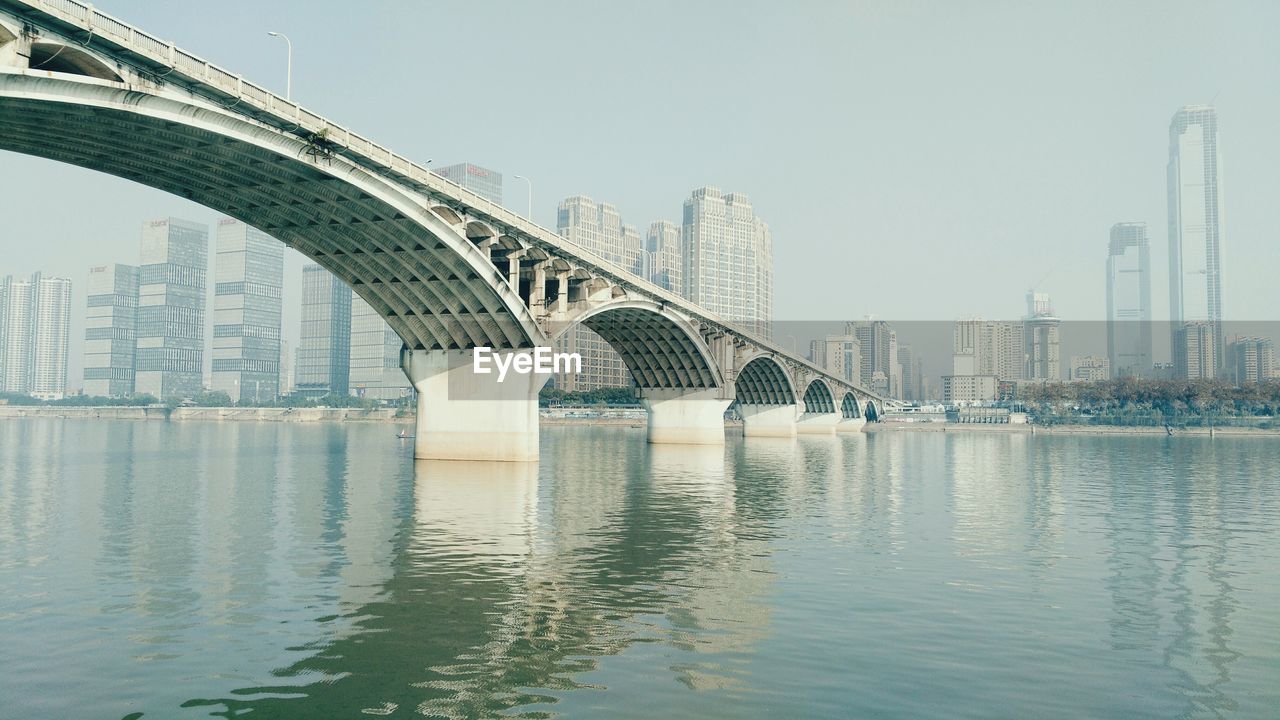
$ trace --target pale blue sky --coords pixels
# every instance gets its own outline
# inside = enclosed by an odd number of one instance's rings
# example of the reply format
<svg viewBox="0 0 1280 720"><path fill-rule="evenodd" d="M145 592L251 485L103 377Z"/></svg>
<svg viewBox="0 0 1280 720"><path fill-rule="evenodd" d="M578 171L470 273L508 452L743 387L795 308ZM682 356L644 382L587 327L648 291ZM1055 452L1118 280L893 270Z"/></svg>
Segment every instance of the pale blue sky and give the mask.
<svg viewBox="0 0 1280 720"><path fill-rule="evenodd" d="M682 201L694 186L709 184L748 194L775 234L776 316L783 320L876 317L907 320L1020 317L1025 289L1038 281L1067 319L1102 319L1105 308L1103 276L1108 228L1116 221L1147 221L1153 238L1154 304L1159 318L1167 311L1165 172L1168 120L1180 105L1214 101L1220 113L1224 159L1226 313L1241 319L1273 318L1280 253L1276 200L1280 195L1280 42L1280 3L1270 2L524 2L156 2L104 0L97 7L268 86L284 89L284 46L265 32L278 29L294 40L294 99L408 156L437 164L474 161L507 175L507 205L522 210L525 190L511 174L533 178L536 220L553 226L555 202L577 192L616 204L629 224L680 219ZM87 266L105 261L135 261L142 220L170 213L212 222L214 213L120 180L0 152L0 198L4 198L0 274L44 269L76 280L78 307Z"/></svg>

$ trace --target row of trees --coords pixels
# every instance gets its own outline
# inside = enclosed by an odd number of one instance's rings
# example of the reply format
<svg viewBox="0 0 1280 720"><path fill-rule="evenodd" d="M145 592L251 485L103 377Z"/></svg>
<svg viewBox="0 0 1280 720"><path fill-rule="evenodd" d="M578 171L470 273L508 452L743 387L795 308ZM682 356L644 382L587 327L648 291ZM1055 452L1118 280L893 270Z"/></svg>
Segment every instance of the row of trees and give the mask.
<svg viewBox="0 0 1280 720"><path fill-rule="evenodd" d="M1126 378L1094 383L1057 383L1031 384L1020 387L1018 401L1037 417L1069 415L1096 415L1120 418L1131 417L1273 417L1280 415L1280 383L1274 382L1236 385L1222 380L1148 380Z"/></svg>
<svg viewBox="0 0 1280 720"><path fill-rule="evenodd" d="M549 386L544 386L539 395L539 403L541 407L558 406L635 406L640 402L634 388L626 387L600 388L596 390L580 392L568 392Z"/></svg>

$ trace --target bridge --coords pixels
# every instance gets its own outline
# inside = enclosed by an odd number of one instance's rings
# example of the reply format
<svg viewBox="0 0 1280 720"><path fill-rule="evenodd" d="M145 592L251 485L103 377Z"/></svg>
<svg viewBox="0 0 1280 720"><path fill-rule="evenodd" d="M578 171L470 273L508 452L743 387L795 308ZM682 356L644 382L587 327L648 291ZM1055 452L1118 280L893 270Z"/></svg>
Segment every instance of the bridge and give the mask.
<svg viewBox="0 0 1280 720"><path fill-rule="evenodd" d="M471 353L478 346L513 352L548 346L579 322L599 334L622 356L647 410L650 443L724 443L724 412L736 401L747 436L857 431L883 409L885 399L784 351L769 341L597 257L554 233L426 170L402 156L261 87L76 0L0 0L0 148L101 171L183 197L259 228L331 271L374 308L404 340L400 361L418 396L415 456L428 459L536 461L538 454L538 394L548 375L480 375L472 372Z"/></svg>

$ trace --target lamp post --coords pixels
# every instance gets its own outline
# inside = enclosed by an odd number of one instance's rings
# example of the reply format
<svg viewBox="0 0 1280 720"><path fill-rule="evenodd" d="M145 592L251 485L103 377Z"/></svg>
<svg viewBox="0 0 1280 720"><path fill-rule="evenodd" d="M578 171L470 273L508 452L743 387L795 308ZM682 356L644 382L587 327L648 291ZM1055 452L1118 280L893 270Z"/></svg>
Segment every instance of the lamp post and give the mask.
<svg viewBox="0 0 1280 720"><path fill-rule="evenodd" d="M286 99L291 101L291 87L292 65L292 45L290 39L284 34L273 31L269 31L268 36L281 38L287 43L287 66L286 89Z"/></svg>
<svg viewBox="0 0 1280 720"><path fill-rule="evenodd" d="M530 179L522 175L514 175L513 178L524 180L528 186L528 194L527 211L526 215L527 219L532 220L532 184Z"/></svg>

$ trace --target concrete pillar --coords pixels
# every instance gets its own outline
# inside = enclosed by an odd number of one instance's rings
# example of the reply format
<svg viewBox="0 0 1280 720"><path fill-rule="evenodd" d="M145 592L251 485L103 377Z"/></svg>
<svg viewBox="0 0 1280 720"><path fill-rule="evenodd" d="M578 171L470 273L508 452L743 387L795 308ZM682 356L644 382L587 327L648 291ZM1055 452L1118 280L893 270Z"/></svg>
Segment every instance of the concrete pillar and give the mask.
<svg viewBox="0 0 1280 720"><path fill-rule="evenodd" d="M721 445L725 443L724 422L724 413L732 401L721 396L721 391L717 389L694 390L676 389L642 389L641 401L648 412L648 442L653 443L663 443L705 445Z"/></svg>
<svg viewBox="0 0 1280 720"><path fill-rule="evenodd" d="M510 370L500 383L498 373L478 374L473 371L473 356L471 350L411 350L404 348L401 355L402 367L418 394L415 440L415 457L420 459L486 461L537 461L539 454L537 395L550 376L531 373L523 375Z"/></svg>
<svg viewBox="0 0 1280 720"><path fill-rule="evenodd" d="M546 280L545 261L535 261L533 268L533 277L530 290L530 306L534 311L536 317L545 310L545 286Z"/></svg>
<svg viewBox="0 0 1280 720"><path fill-rule="evenodd" d="M524 250L514 250L508 256L509 265L508 274L508 281L513 290L518 293L520 288L519 281L520 283L521 260L524 254Z"/></svg>
<svg viewBox="0 0 1280 720"><path fill-rule="evenodd" d="M838 433L861 433L866 422L865 418L859 417L857 418L842 418L836 425L834 430Z"/></svg>
<svg viewBox="0 0 1280 720"><path fill-rule="evenodd" d="M842 419L840 413L803 413L796 422L796 433L801 434L811 434L828 435L836 433L836 424Z"/></svg>
<svg viewBox="0 0 1280 720"><path fill-rule="evenodd" d="M558 317L562 317L568 308L568 298L569 286L568 281L570 273L566 270L557 272L556 276L558 284L558 291L554 310Z"/></svg>
<svg viewBox="0 0 1280 720"><path fill-rule="evenodd" d="M798 406L794 404L774 405L758 405L748 404L739 406L739 411L744 420L744 437L795 437L797 429L796 422L799 413Z"/></svg>

